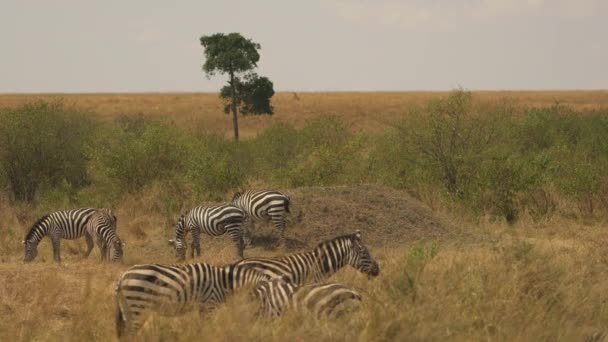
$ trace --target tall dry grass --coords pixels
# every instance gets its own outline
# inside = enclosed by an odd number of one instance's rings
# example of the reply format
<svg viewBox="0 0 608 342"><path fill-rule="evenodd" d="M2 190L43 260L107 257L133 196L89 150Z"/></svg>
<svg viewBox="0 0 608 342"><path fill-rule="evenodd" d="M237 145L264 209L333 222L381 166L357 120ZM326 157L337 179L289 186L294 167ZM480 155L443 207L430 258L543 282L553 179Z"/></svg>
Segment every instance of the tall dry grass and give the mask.
<svg viewBox="0 0 608 342"><path fill-rule="evenodd" d="M449 235L401 241L401 247L387 247L381 244L370 245L370 250L381 266L380 277L370 280L348 267L330 280L346 283L360 290L364 295L363 309L344 318L326 322L291 314L277 320L255 319L253 304L246 301L246 293L237 294L225 305L214 312L201 314L195 311L176 317L152 317L136 339L144 341L212 339L218 341L262 340L375 341L401 340L453 341L575 341L608 328L608 312L604 308L608 280L605 276L608 250L603 247L608 237L604 224L584 225L566 220L536 223L524 219L514 226L481 221L477 223L455 218ZM63 264L53 264L50 242L46 240L40 244L38 257L31 265L21 263L22 251L18 239L0 239L3 260L0 266L0 337L2 341L57 340L113 340L115 335L113 287L120 274L131 264L155 262L172 263L175 259L165 240L172 233L172 223L149 203L149 198L127 200L118 205L119 232L127 245L124 265L99 264L99 252L95 249L89 260L83 260L84 241L66 241L62 242ZM220 265L234 260L233 246L228 237L211 238L203 236L203 254L198 260ZM18 222L19 211L4 206L1 219L24 229L27 225ZM287 252L266 250L262 245L245 250L246 256L268 256ZM269 224L260 228L263 233L273 231ZM298 235L293 229L288 235ZM310 246L317 241L307 241Z"/></svg>
<svg viewBox="0 0 608 342"><path fill-rule="evenodd" d="M446 96L448 92L418 92L280 92L273 97L272 103L275 109L275 116L249 116L240 118L241 135L245 138L254 136L264 129L278 122L288 123L301 128L307 120L326 114L335 114L344 119L352 131L382 129L395 122L403 115L407 108L424 105L431 97ZM232 131L232 119L223 113L223 106L216 93L155 93L139 94L126 94L0 94L0 107L15 107L33 100L51 100L62 99L69 104L74 104L80 108L87 109L105 119L110 120L121 114L128 113L141 113L155 117L166 115L181 127L220 132L230 138ZM473 95L477 102L489 103L506 100L514 101L525 106L549 106L557 102L569 105L576 109L592 109L608 106L608 91L474 91Z"/></svg>

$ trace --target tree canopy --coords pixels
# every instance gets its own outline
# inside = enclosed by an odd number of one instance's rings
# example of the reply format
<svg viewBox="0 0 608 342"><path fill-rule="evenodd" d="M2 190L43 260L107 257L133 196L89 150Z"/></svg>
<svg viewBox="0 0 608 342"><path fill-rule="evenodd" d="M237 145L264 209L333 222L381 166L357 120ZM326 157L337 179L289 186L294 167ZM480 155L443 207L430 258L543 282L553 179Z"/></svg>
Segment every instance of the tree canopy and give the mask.
<svg viewBox="0 0 608 342"><path fill-rule="evenodd" d="M257 67L260 56L258 52L261 46L250 39L245 38L239 33L217 33L212 35L200 37L200 43L204 47L205 61L202 67L208 78L218 73L229 75L228 84L220 89L220 97L226 101L224 109L226 113L232 112L235 140L238 140L238 110L243 114L272 114L273 110L270 100L274 93L273 84L268 78L259 76L251 70Z"/></svg>

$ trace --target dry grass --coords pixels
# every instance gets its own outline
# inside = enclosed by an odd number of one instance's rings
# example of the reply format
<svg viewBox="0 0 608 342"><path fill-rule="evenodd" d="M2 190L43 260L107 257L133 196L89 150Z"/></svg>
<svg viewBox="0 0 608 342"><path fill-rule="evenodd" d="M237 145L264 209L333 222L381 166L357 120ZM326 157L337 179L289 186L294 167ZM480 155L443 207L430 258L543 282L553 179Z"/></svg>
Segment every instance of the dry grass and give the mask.
<svg viewBox="0 0 608 342"><path fill-rule="evenodd" d="M247 256L266 256L308 248L321 239L366 226L350 213L363 207L361 198L368 198L368 210L392 209L375 217L375 221L393 220L395 230L417 223L417 229L403 228L399 234L391 235L392 244L384 244L384 229L374 231L372 223L363 235L381 266L380 277L370 280L351 269L344 270L331 279L353 285L365 295L361 311L337 321L318 322L310 318L290 315L274 321L256 320L252 315L253 309L241 293L215 312L200 316L199 312L190 312L178 317L154 317L139 335L142 341L213 339L217 341L263 340L374 341L397 340L463 341L480 340L537 341L577 340L608 327L608 315L604 303L608 282L605 274L608 252L603 246L608 242L606 227L600 224L586 226L556 219L545 223L520 222L515 228L498 223L473 224L467 221L452 219L449 227L405 193L376 187L299 189L291 191L300 211L319 210L319 204L304 198L322 198L332 208L327 214L306 215L287 232L288 238L302 242L283 251L271 251L260 245L245 250ZM115 335L113 286L121 272L131 264L153 262L173 263L174 257L164 240L171 235L171 219L160 214L154 199L159 194L147 193L137 197L125 199L117 208L119 232L127 243L125 265L99 264L97 249L89 260L83 260L84 241L67 242L62 245L64 262L60 265L53 264L49 240L41 242L39 255L33 264L21 264L22 252L18 234L36 217L26 214L26 208L13 208L0 200L0 215L5 233L0 240L0 312L5 319L0 320L0 339L4 341L47 340L113 340ZM221 264L234 260L233 246L227 237L211 239L204 236L202 261ZM269 234L274 228L263 225L257 235ZM328 224L323 221L333 213L336 217Z"/></svg>
<svg viewBox="0 0 608 342"><path fill-rule="evenodd" d="M411 107L425 104L431 97L447 95L445 92L335 92L320 93L308 92L300 93L277 93L273 99L276 114L272 117L262 116L240 117L241 135L246 138L254 136L263 129L277 122L290 123L299 128L308 120L323 114L333 114L341 116L353 131L381 129L394 122ZM167 116L179 126L224 133L227 137L232 135L232 124L229 116L223 114L223 106L216 93L159 93L157 94L76 94L0 95L0 107L13 107L35 99L62 99L66 102L85 108L108 120L124 113L141 113L152 116ZM528 106L549 106L558 101L578 109L608 107L608 91L477 91L472 93L477 101L490 103L507 99L514 100L520 104Z"/></svg>

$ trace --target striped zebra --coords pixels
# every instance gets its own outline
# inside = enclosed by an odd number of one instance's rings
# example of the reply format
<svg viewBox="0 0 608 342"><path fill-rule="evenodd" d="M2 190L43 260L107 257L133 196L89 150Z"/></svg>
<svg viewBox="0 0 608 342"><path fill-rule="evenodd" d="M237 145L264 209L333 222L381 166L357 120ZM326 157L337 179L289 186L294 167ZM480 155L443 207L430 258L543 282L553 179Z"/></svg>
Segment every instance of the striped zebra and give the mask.
<svg viewBox="0 0 608 342"><path fill-rule="evenodd" d="M45 215L35 222L26 235L23 241L25 252L24 262L31 262L37 255L37 247L40 241L47 235L51 240L53 249L54 260L60 263L60 239L75 239L84 236L86 240L87 248L84 257L88 257L93 248L93 239L86 229L86 224L91 216L97 210L92 208L77 209L53 212Z"/></svg>
<svg viewBox="0 0 608 342"><path fill-rule="evenodd" d="M371 278L377 276L380 271L379 266L363 243L360 230L355 233L341 236L320 243L312 251L274 258L249 258L238 261L235 265L242 265L254 268L273 277L280 277L285 276L289 282L295 285L302 285L306 283L319 283L348 264Z"/></svg>
<svg viewBox="0 0 608 342"><path fill-rule="evenodd" d="M277 246L283 243L283 236L285 228L285 215L290 212L290 200L289 196L279 191L266 190L260 191L248 191L235 193L231 203L246 211L249 228L253 231L254 221L272 221L278 232Z"/></svg>
<svg viewBox="0 0 608 342"><path fill-rule="evenodd" d="M116 325L118 337L137 331L145 321L147 315L153 312L157 312L164 315L176 315L196 307L202 310L215 308L219 304L225 302L227 296L237 289L247 286L255 286L264 281L269 280L268 276L251 268L229 265L222 267L217 267L203 263L193 263L194 264L171 265L151 264L137 265L130 268L120 276L116 288L117 309L116 314Z"/></svg>
<svg viewBox="0 0 608 342"><path fill-rule="evenodd" d="M195 207L180 217L175 227L175 238L168 241L174 247L176 255L179 260L185 260L186 245L185 239L189 230L192 235L191 256L193 259L195 250L198 257L200 255L200 232L213 236L218 236L227 233L236 245L236 251L239 258L243 258L243 251L244 247L243 236L243 224L245 217L245 213L237 207L232 205L218 205L207 207Z"/></svg>
<svg viewBox="0 0 608 342"><path fill-rule="evenodd" d="M300 286L296 286L288 282L286 278L282 277L261 282L254 290L253 294L260 304L260 309L258 313L269 317L274 317L281 316L285 311L290 310L301 313L311 313L318 319L329 317L337 317L349 311L353 311L359 308L362 300L361 294L352 288L348 286L338 283L315 284Z"/></svg>
<svg viewBox="0 0 608 342"><path fill-rule="evenodd" d="M123 249L124 243L119 238L116 232L116 227L117 219L110 209L102 208L93 212L88 221L85 228L87 232L97 243L100 250L101 258L102 261L107 260L114 262L122 262L123 254Z"/></svg>

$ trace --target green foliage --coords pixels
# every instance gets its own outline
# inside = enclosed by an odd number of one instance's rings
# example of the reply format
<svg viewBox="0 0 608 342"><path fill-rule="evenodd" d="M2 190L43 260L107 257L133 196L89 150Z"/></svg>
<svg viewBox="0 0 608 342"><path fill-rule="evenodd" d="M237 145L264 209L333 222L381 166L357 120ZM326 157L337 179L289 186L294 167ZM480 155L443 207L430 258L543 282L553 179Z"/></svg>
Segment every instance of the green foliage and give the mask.
<svg viewBox="0 0 608 342"><path fill-rule="evenodd" d="M245 74L245 80L241 81L239 78L235 78L235 93L233 97L231 85L225 85L220 91L220 97L226 100L224 108L224 113L230 113L233 98L242 115L253 114L273 114L273 108L270 102L271 97L274 95L273 83L266 77L261 77L254 73Z"/></svg>
<svg viewBox="0 0 608 342"><path fill-rule="evenodd" d="M260 48L260 44L254 42L250 39L246 39L240 33L231 33L229 34L218 33L201 37L200 42L205 50L205 62L202 69L209 75L213 75L217 72L224 73L238 73L248 71L256 67L260 57L258 51Z"/></svg>
<svg viewBox="0 0 608 342"><path fill-rule="evenodd" d="M219 136L209 134L205 134L192 142L191 154L188 157L188 179L193 186L195 191L207 198L218 201L223 200L224 194L230 190L236 189L242 186L245 181L250 162L249 157L239 146Z"/></svg>
<svg viewBox="0 0 608 342"><path fill-rule="evenodd" d="M115 127L101 126L98 131L97 142L97 148L92 152L97 162L96 169L100 171L102 176L115 182L116 190L120 189L129 192L136 192L156 181L166 181L183 174L186 169L186 161L189 154L189 147L183 137L183 132L162 120L156 120L146 119L140 116L124 116L118 119Z"/></svg>
<svg viewBox="0 0 608 342"><path fill-rule="evenodd" d="M268 78L259 76L251 71L256 67L260 57L258 50L262 47L249 39L245 38L238 33L231 33L227 35L218 33L208 36L204 36L200 38L201 45L204 47L206 60L202 67L208 77L218 72L229 76L228 84L220 90L220 97L227 101L223 110L227 113L232 112L235 138L238 142L238 109L244 114L272 114L273 110L269 100L274 94L273 84ZM241 79L240 73L250 72Z"/></svg>
<svg viewBox="0 0 608 342"><path fill-rule="evenodd" d="M255 156L253 163L255 174L267 182L280 185L287 184L291 169L294 162L294 157L300 153L298 130L292 126L284 123L279 123L268 128L259 134L251 143L250 149Z"/></svg>
<svg viewBox="0 0 608 342"><path fill-rule="evenodd" d="M37 199L40 206L47 208L77 204L113 203L126 193L139 194L147 188L162 189L162 203L157 205L170 220L170 213L184 204L184 198L222 201L228 193L252 184L271 187L327 186L368 182L407 189L425 199L441 198L441 202L468 209L473 214L500 217L511 223L526 213L538 220L554 213L590 217L608 213L608 178L604 172L608 167L608 116L605 110L578 112L560 105L517 111L511 103L500 103L489 105L473 103L469 93L458 90L445 98L432 100L423 108L412 109L399 125L380 133L354 134L338 116L325 115L309 121L301 128L282 123L271 126L253 138L240 143L234 143L218 135L179 129L165 120L151 119L143 115L124 115L112 122L94 122L77 110L58 103L33 103L14 109L0 111L0 180L17 200Z"/></svg>
<svg viewBox="0 0 608 342"><path fill-rule="evenodd" d="M0 111L0 166L14 199L21 201L33 201L39 189L44 185L52 187L63 184L69 187L79 188L87 185L89 181L87 170L87 158L85 154L86 145L89 143L94 124L88 115L72 107L68 107L61 102L47 102L41 101L23 105L14 109L7 109Z"/></svg>
<svg viewBox="0 0 608 342"><path fill-rule="evenodd" d="M406 150L404 154L413 162L427 169L425 174L442 183L448 192L454 194L460 194L466 187L468 182L472 181L478 172L484 154L495 140L495 122L493 115L479 115L473 105L471 93L460 90L454 90L446 99L434 99L429 102L425 112L409 115L407 120L397 126L398 136Z"/></svg>

